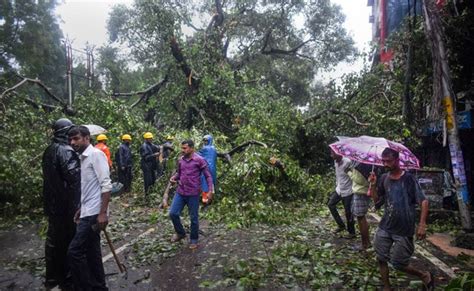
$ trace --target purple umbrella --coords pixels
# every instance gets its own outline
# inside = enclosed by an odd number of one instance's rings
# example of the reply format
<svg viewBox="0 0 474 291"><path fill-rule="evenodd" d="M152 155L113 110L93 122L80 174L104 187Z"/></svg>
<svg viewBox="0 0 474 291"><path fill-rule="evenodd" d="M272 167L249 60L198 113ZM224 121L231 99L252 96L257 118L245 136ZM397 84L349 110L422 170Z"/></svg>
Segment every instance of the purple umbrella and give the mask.
<svg viewBox="0 0 474 291"><path fill-rule="evenodd" d="M385 148L390 148L398 152L399 152L400 167L406 169L420 169L419 161L411 151L402 144L388 140L384 138L365 136L351 138L347 137L343 137L337 142L330 144L330 148L336 153L355 161L366 164L373 165L383 166L382 159L382 153Z"/></svg>

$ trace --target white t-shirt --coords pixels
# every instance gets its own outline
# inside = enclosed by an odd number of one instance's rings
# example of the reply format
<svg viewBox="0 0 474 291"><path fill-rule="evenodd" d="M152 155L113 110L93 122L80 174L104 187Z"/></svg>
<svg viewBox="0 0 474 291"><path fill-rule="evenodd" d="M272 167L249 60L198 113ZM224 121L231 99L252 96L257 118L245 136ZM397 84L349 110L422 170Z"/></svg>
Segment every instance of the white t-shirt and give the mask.
<svg viewBox="0 0 474 291"><path fill-rule="evenodd" d="M108 163L106 156L101 150L95 148L90 144L80 156L81 164L81 218L99 214L102 200L102 193L110 192L112 188Z"/></svg>
<svg viewBox="0 0 474 291"><path fill-rule="evenodd" d="M349 170L352 164L351 160L347 159L348 158L343 157L340 162L334 161L336 176L336 191L341 197L345 197L351 195L352 193L352 181L348 174L347 173Z"/></svg>

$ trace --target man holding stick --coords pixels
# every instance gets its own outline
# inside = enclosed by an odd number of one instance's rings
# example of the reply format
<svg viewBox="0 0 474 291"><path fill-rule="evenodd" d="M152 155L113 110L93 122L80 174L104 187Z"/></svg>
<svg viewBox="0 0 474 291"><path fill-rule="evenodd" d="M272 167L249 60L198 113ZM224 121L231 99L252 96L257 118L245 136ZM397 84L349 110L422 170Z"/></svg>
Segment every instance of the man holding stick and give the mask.
<svg viewBox="0 0 474 291"><path fill-rule="evenodd" d="M75 219L77 224L76 233L68 249L68 256L74 283L75 290L107 290L101 252L100 239L100 231L105 229L108 223L108 206L112 187L107 159L104 153L90 144L90 133L87 127L82 126L78 126L71 129L68 134L71 146L80 154L81 166L81 202L80 209L76 212Z"/></svg>

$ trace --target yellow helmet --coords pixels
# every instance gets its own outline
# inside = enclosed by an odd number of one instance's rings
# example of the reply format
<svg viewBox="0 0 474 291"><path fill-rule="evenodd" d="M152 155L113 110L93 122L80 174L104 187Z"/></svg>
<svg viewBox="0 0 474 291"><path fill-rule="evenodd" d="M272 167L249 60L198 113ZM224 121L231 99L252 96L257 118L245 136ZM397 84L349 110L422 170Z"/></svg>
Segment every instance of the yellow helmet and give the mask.
<svg viewBox="0 0 474 291"><path fill-rule="evenodd" d="M153 134L150 132L146 132L143 136L143 138L148 139L152 139L153 138Z"/></svg>
<svg viewBox="0 0 474 291"><path fill-rule="evenodd" d="M170 141L174 140L174 136L170 135L167 135L166 138L166 140L170 140Z"/></svg>
<svg viewBox="0 0 474 291"><path fill-rule="evenodd" d="M108 139L106 135L104 134L99 134L96 139L98 141L103 141Z"/></svg>
<svg viewBox="0 0 474 291"><path fill-rule="evenodd" d="M123 140L127 140L131 141L132 139L130 135L129 134L125 134L120 138Z"/></svg>

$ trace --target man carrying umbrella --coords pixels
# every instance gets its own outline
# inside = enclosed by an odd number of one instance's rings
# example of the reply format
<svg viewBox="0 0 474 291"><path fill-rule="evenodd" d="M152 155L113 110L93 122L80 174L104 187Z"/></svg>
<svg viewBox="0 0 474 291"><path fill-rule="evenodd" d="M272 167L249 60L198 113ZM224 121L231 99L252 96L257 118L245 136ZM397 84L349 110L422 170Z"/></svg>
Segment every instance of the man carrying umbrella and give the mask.
<svg viewBox="0 0 474 291"><path fill-rule="evenodd" d="M366 218L366 215L370 206L371 201L371 197L366 194L368 194L370 185L368 179L369 175L374 171L374 167L370 165L356 162L353 167L348 174L352 181L352 190L353 194L352 207L351 211L353 215L356 219L358 224L361 237L362 244L360 250L367 250L371 246L370 240L369 229L369 225Z"/></svg>
<svg viewBox="0 0 474 291"><path fill-rule="evenodd" d="M387 262L390 261L394 268L419 277L423 282L427 290L434 290L434 276L429 272L420 270L412 266L409 261L414 251L414 246L413 237L415 233L415 219L416 213L415 208L416 204L420 204L421 212L420 218L416 234L418 239L424 239L426 235L426 220L428 213L428 202L415 177L409 173L404 171L400 167L399 151L389 148L385 148L381 156L383 165L389 172L381 176L379 183L375 187L377 180L376 175L372 173L369 178L371 185L371 194L377 208L385 204L385 209L383 217L376 232L374 240L374 247L377 257L380 272L384 286L384 290L390 290L389 271Z"/></svg>

